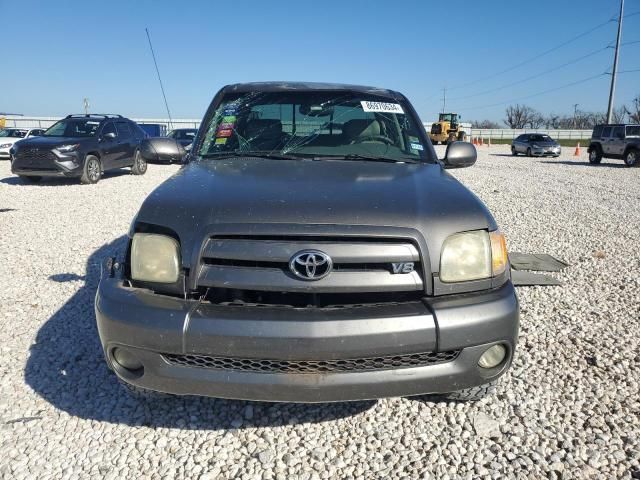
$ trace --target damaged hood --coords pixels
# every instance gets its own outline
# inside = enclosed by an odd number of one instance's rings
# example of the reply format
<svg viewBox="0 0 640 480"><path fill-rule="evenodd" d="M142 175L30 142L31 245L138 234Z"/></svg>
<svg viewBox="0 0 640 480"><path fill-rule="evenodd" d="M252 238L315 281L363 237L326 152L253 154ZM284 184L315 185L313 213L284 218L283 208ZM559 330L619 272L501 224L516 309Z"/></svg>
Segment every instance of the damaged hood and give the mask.
<svg viewBox="0 0 640 480"><path fill-rule="evenodd" d="M351 226L398 227L415 229L426 239L432 257L439 254L441 244L449 234L467 230L496 228L494 220L481 201L437 163L394 163L367 161L321 160L281 160L237 157L223 160L204 160L191 162L151 193L142 205L136 221L171 228L180 238L184 260L190 258L192 247L202 243L202 232L214 232L221 224L246 224L332 225L337 235ZM288 234L287 225L282 225L281 234Z"/></svg>

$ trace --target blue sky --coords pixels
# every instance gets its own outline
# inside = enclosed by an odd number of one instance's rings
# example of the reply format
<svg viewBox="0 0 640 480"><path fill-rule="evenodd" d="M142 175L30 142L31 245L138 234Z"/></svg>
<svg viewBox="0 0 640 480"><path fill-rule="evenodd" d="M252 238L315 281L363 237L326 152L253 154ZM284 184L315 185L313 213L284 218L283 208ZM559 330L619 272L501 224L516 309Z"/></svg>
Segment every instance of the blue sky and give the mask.
<svg viewBox="0 0 640 480"><path fill-rule="evenodd" d="M599 74L611 68L613 50L604 48L615 41L616 22L611 22L549 54L504 73L496 74L534 57L614 17L619 7L618 0L459 1L451 4L447 14L433 1L257 1L233 2L211 1L153 2L149 0L97 2L77 1L40 2L0 0L4 52L0 69L0 111L53 116L82 111L82 98L89 97L93 112L112 112L134 117L166 116L144 29L150 30L173 118L200 118L217 90L227 83L268 80L300 80L366 84L397 89L407 95L425 121L433 119L441 109L442 88L448 87L447 109L461 113L464 119L503 119L506 102L519 100L545 113L573 113L573 104L586 111L606 110L610 77L605 75L564 89L526 99L522 98ZM640 92L640 72L620 75L615 104L628 103ZM621 48L620 70L640 68L640 43ZM625 19L623 42L640 41L640 14ZM509 85L594 52L590 57L545 75L509 87ZM626 0L625 14L640 12L640 0Z"/></svg>

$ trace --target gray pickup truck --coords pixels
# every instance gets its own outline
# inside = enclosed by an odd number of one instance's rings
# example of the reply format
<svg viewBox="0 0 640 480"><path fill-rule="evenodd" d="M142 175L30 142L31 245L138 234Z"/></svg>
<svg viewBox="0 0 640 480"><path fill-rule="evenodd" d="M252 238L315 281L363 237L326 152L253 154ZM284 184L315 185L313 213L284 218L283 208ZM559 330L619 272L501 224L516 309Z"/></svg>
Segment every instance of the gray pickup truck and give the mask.
<svg viewBox="0 0 640 480"><path fill-rule="evenodd" d="M225 86L213 99L182 168L147 197L131 225L126 251L105 261L95 304L98 329L107 364L131 392L148 395L150 391L265 401L326 402L441 393L457 399L474 399L487 393L512 362L518 337L519 309L510 274L505 240L489 211L479 199L445 170L473 165L476 160L475 147L467 142L452 142L440 161L413 107L402 94L387 89L347 85L295 83L254 83ZM166 139L146 139L140 148L150 162L158 152L172 150ZM172 154L179 155L181 146L175 142Z"/></svg>
<svg viewBox="0 0 640 480"><path fill-rule="evenodd" d="M620 124L612 124L610 125L596 125L593 130L592 136L588 150L590 163L595 164L599 164L603 158L622 159L627 166L632 167L640 166L640 125Z"/></svg>

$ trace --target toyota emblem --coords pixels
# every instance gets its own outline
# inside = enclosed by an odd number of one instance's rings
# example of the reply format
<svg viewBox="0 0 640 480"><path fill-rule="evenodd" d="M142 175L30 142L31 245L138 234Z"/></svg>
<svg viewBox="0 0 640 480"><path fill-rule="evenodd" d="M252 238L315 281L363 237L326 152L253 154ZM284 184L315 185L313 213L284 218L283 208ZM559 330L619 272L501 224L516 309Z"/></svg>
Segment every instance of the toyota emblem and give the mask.
<svg viewBox="0 0 640 480"><path fill-rule="evenodd" d="M333 264L331 258L323 252L316 250L305 250L297 253L292 257L289 263L289 267L292 273L299 278L306 280L318 280L327 276L332 270Z"/></svg>

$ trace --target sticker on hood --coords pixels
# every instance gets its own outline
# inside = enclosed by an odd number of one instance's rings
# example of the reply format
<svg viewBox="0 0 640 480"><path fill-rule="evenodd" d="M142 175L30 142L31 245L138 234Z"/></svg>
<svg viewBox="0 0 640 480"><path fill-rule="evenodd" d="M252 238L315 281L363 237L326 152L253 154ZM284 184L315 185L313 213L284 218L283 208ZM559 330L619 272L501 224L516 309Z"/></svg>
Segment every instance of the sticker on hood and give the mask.
<svg viewBox="0 0 640 480"><path fill-rule="evenodd" d="M390 113L401 114L405 114L400 104L390 103L371 101L360 101L364 112L369 112Z"/></svg>

